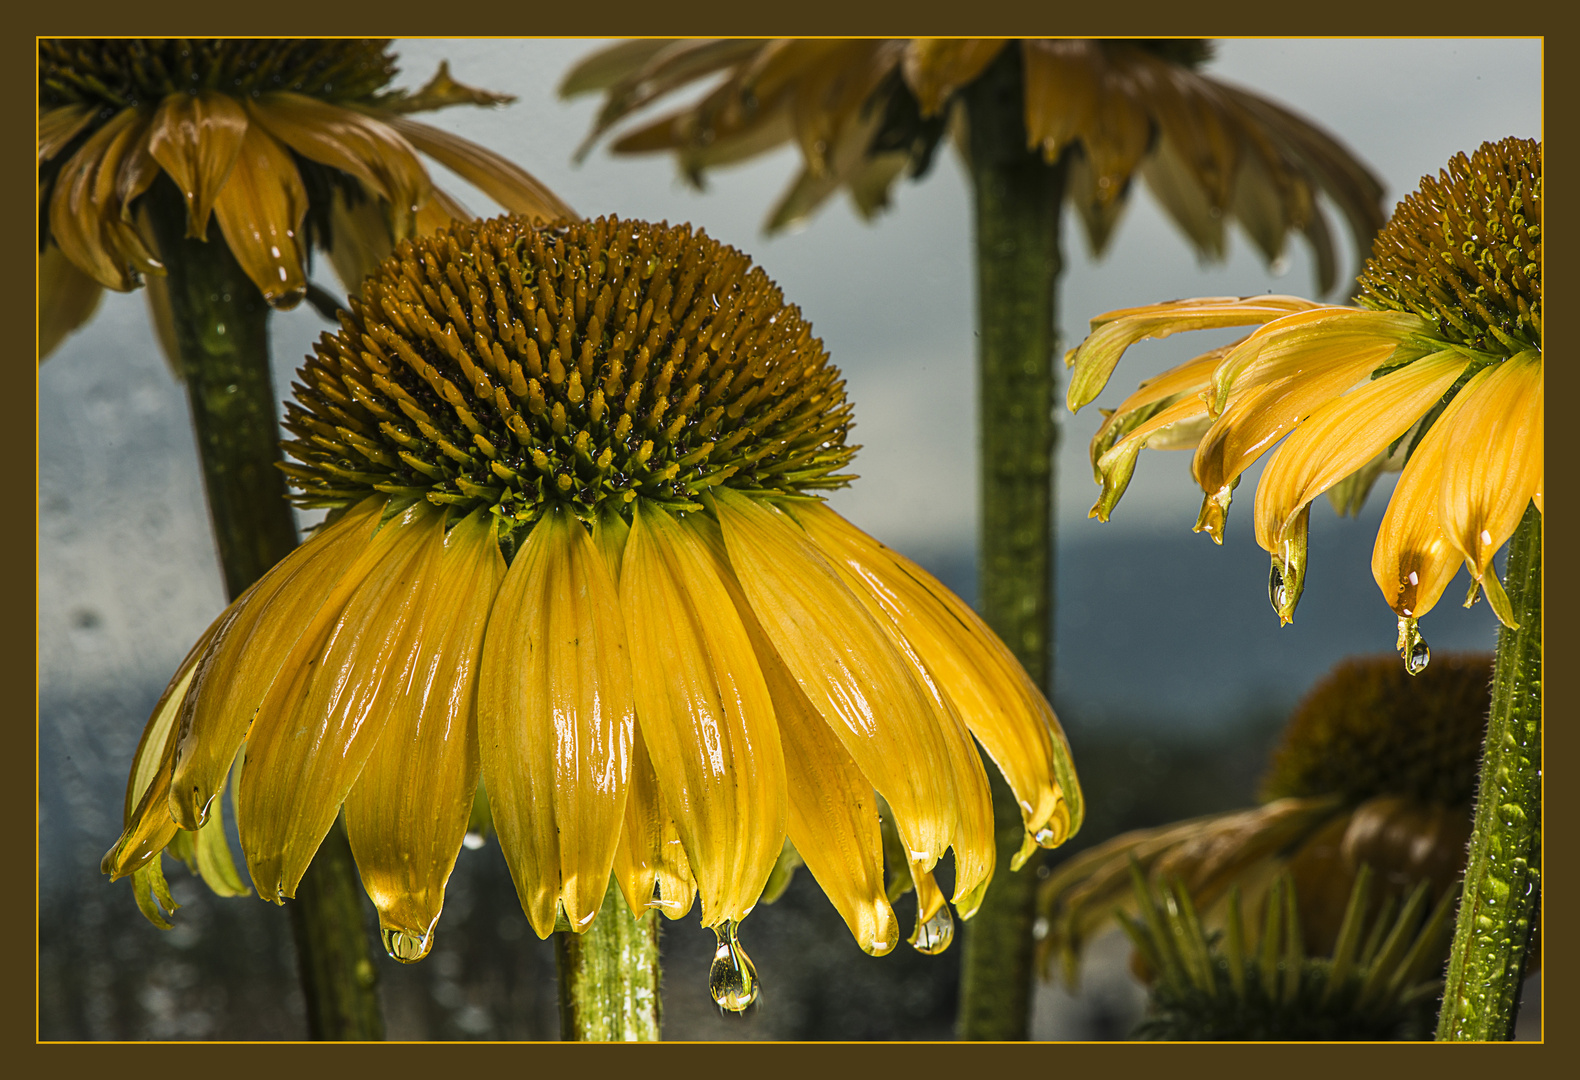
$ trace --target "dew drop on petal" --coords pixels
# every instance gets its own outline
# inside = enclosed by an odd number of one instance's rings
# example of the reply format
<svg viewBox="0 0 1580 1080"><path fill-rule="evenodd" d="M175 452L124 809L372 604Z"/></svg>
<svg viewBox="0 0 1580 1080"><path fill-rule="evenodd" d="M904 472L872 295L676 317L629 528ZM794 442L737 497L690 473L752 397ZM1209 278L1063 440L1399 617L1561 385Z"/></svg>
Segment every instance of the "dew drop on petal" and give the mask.
<svg viewBox="0 0 1580 1080"><path fill-rule="evenodd" d="M483 834L477 831L469 831L463 835L462 846L468 850L477 850L483 848L486 844L486 840Z"/></svg>
<svg viewBox="0 0 1580 1080"><path fill-rule="evenodd" d="M1404 616L1398 620L1398 631L1397 648L1405 663L1406 669L1411 675L1418 675L1427 668L1430 660L1430 649L1418 629L1417 621L1414 617Z"/></svg>
<svg viewBox="0 0 1580 1080"><path fill-rule="evenodd" d="M741 946L737 934L738 922L730 919L723 926L714 928L717 944L709 975L709 993L720 1008L733 1012L742 1012L756 1000L759 992L759 982L754 965Z"/></svg>
<svg viewBox="0 0 1580 1080"><path fill-rule="evenodd" d="M389 956L402 963L414 963L424 958L432 948L433 936L432 930L423 935L415 934L409 931L383 928L381 934L383 944Z"/></svg>
<svg viewBox="0 0 1580 1080"><path fill-rule="evenodd" d="M912 936L911 943L916 950L926 955L937 955L946 950L952 942L954 931L954 923L948 904L943 904L931 918L917 927Z"/></svg>

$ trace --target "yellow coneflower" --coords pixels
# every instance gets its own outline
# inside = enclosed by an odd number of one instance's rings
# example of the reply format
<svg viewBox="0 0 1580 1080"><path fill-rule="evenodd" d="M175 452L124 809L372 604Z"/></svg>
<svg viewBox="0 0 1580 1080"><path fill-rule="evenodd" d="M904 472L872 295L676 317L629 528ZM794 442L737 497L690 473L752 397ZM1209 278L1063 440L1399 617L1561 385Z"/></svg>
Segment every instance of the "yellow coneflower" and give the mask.
<svg viewBox="0 0 1580 1080"><path fill-rule="evenodd" d="M416 93L385 89L397 71L386 41L350 39L45 39L39 45L38 189L41 224L41 358L91 315L103 288L128 292L152 276L155 324L165 320L157 285L165 266L142 199L165 176L184 198L187 237L209 239L211 219L243 270L272 306L289 309L307 295L306 262L310 246L322 246L348 289L355 289L398 240L469 215L452 196L434 186L418 155L426 154L473 183L511 212L548 219L572 215L566 205L521 168L484 148L411 118L407 114L461 104L494 105L514 99L454 82L446 65Z"/></svg>
<svg viewBox="0 0 1580 1080"><path fill-rule="evenodd" d="M1264 470L1254 508L1257 542L1272 554L1270 598L1283 623L1291 620L1304 583L1309 503L1327 490L1341 509L1357 508L1380 470L1407 458L1377 537L1372 564L1375 580L1399 619L1399 648L1413 671L1430 658L1415 623L1433 607L1463 561L1472 579L1467 607L1482 589L1505 626L1518 622L1490 562L1532 504L1542 511L1543 390L1541 352L1541 151L1534 140L1507 139L1458 157L1399 204L1359 279L1361 308L1333 307L1285 296L1195 299L1112 312L1092 320L1092 334L1066 357L1074 369L1067 397L1072 411L1090 402L1106 383L1122 352L1138 340L1199 328L1262 324L1250 337L1186 363L1144 384L1110 415L1092 440L1092 460L1103 492L1091 514L1105 520L1122 493L1142 447L1195 447L1192 474L1207 495L1196 527L1220 542L1230 495L1244 470L1286 436Z"/></svg>
<svg viewBox="0 0 1580 1080"><path fill-rule="evenodd" d="M1340 941L1353 890L1362 872L1372 874L1379 888L1367 901L1372 912L1424 886L1423 903L1441 899L1462 876L1477 772L1490 702L1491 657L1473 654L1443 656L1416 678L1385 654L1344 661L1318 683L1292 714L1262 783L1262 805L1125 833L1069 859L1039 888L1039 960L1045 976L1056 959L1067 984L1075 986L1084 945L1117 918L1138 911L1130 875L1134 867L1153 887L1177 886L1211 928L1224 925L1234 892L1255 906L1283 876L1295 891L1303 951L1328 956Z"/></svg>
<svg viewBox="0 0 1580 1080"><path fill-rule="evenodd" d="M884 208L898 176L925 174L969 87L998 61L1019 65L1026 146L1051 163L1072 154L1066 194L1080 215L1093 251L1102 253L1125 206L1136 173L1204 257L1224 257L1226 221L1236 220L1269 261L1281 257L1289 233L1303 233L1317 258L1320 291L1331 289L1336 277L1333 244L1315 196L1320 190L1336 203L1363 247L1381 224L1381 185L1330 135L1264 98L1205 76L1196 69L1210 57L1210 43L1191 39L833 39L628 41L592 55L567 74L560 89L565 96L603 90L606 99L582 151L631 114L682 87L717 73L723 78L699 101L616 138L615 153L674 152L685 175L698 183L703 172L794 142L803 157L800 173L769 214L770 232L805 220L836 191L845 189L863 218Z"/></svg>
<svg viewBox="0 0 1580 1080"><path fill-rule="evenodd" d="M168 900L157 855L167 847L223 886L237 887L215 800L231 773L237 829L254 886L266 900L290 896L342 806L352 849L393 956L410 962L426 954L480 779L525 912L538 935L590 927L612 877L634 911L681 917L700 894L702 923L717 930L726 964L746 965L734 929L756 904L788 836L865 951L882 955L899 939L886 891L877 797L886 799L919 895L919 928L946 909L931 870L953 848L955 909L967 918L978 906L995 862L988 783L973 735L1004 773L1021 806L1029 850L1062 842L1082 821L1080 792L1055 715L1003 645L968 608L927 573L850 525L814 496L847 483L849 407L838 372L798 311L747 257L689 229L610 219L545 227L503 217L401 243L308 360L287 418L300 504L334 508L326 525L231 605L185 659L147 726L128 785L126 830L103 864L112 877L130 876L151 919ZM720 994L720 1004L745 1009L750 991Z"/></svg>

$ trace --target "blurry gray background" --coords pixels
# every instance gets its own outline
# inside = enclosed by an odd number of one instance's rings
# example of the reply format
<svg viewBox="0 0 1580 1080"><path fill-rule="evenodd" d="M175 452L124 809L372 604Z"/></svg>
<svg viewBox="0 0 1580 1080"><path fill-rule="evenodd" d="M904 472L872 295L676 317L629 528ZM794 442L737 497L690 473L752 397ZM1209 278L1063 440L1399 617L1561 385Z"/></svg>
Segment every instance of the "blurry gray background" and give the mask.
<svg viewBox="0 0 1580 1080"><path fill-rule="evenodd" d="M47 1038L297 1037L300 1023L284 914L250 900L217 901L176 873L179 929L163 935L144 924L125 885L107 886L96 863L118 832L125 771L146 715L180 657L224 605L184 398L153 344L141 295L109 295L93 321L41 368L38 382L41 1034ZM974 596L976 481L971 209L963 170L948 152L921 183L901 182L889 212L865 225L840 196L802 231L766 240L759 226L798 165L792 148L710 176L702 194L682 183L669 157L612 158L601 146L579 167L569 160L596 112L597 97L558 102L554 88L569 65L604 42L587 40L399 41L402 85L419 86L445 58L460 81L517 95L516 104L492 110L458 108L423 117L520 162L583 213L690 222L752 254L808 317L844 373L856 408L859 482L831 500L849 519L930 567L969 600ZM1370 579L1370 545L1393 481L1384 477L1359 521L1336 519L1323 500L1313 513L1309 582L1295 625L1280 630L1266 599L1267 558L1251 538L1249 473L1222 549L1189 531L1199 504L1185 454L1144 454L1124 501L1106 527L1085 516L1096 494L1085 447L1100 418L1095 405L1061 420L1055 704L1069 732L1094 810L1083 843L1117 829L1245 803L1281 714L1341 655L1392 649L1395 621ZM1491 138L1541 136L1541 48L1538 40L1235 40L1222 41L1206 72L1284 103L1337 135L1385 180L1390 206L1453 156ZM703 970L712 938L688 919L669 928L665 1032L671 1037L949 1037L954 958L863 958L804 873L779 907L760 909L744 933L767 985L764 1003L743 1021L709 1014ZM525 931L496 849L462 853L432 958L412 969L383 964L391 1038L554 1037L553 951ZM1297 239L1276 274L1235 234L1226 263L1203 266L1139 184L1106 258L1095 263L1068 213L1059 317L1064 346L1079 341L1090 317L1117 307L1189 296L1286 292L1313 295L1308 251ZM1039 996L1038 1037L1115 1037L1136 1007L1120 949L1095 971L1082 1001L1048 989ZM1134 348L1097 405L1114 406L1138 381L1228 339L1189 334ZM1485 605L1463 612L1452 589L1422 626L1434 649L1492 648L1495 623ZM326 324L305 305L273 320L277 388L284 397L297 364ZM498 212L487 198L435 165L434 178L480 215ZM1180 795L1171 805L1156 803L1158 785ZM327 264L314 277L339 293Z"/></svg>

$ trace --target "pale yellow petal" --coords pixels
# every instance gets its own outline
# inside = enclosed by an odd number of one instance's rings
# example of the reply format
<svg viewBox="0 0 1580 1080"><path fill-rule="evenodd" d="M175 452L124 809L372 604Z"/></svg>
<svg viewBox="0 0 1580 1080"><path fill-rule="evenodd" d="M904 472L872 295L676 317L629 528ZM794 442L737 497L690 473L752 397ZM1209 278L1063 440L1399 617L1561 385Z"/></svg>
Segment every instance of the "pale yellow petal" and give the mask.
<svg viewBox="0 0 1580 1080"><path fill-rule="evenodd" d="M1482 582L1497 550L1512 536L1541 482L1544 434L1542 366L1538 354L1527 352L1495 366L1458 416L1452 451L1444 460L1440 498L1441 523L1451 543L1464 557L1467 569L1475 580ZM1471 391L1468 383L1461 394Z"/></svg>
<svg viewBox="0 0 1580 1080"><path fill-rule="evenodd" d="M1083 822L1083 800L1067 744L1053 710L1006 646L968 606L919 566L871 538L822 503L798 503L790 509L818 546L846 571L846 581L875 600L891 621L897 634L911 645L1009 783L1028 831L1047 847L1062 843Z"/></svg>
<svg viewBox="0 0 1580 1080"><path fill-rule="evenodd" d="M894 645L888 631L853 594L800 528L780 510L722 488L717 494L717 508L732 567L763 630L813 706L833 730L858 766L890 804L910 857L929 869L953 842L961 823L962 800L969 793L959 790L952 745L932 697Z"/></svg>
<svg viewBox="0 0 1580 1080"><path fill-rule="evenodd" d="M232 96L206 89L195 94L179 92L167 96L154 115L149 134L148 151L180 188L187 206L187 237L204 239L215 198L229 176L242 149L247 123L246 110Z"/></svg>
<svg viewBox="0 0 1580 1080"><path fill-rule="evenodd" d="M1418 361L1366 383L1311 413L1269 460L1257 489L1255 516L1257 542L1268 552L1279 551L1285 528L1294 515L1324 491L1358 469L1402 435L1449 390L1468 362L1461 354L1445 352Z"/></svg>
<svg viewBox="0 0 1580 1080"><path fill-rule="evenodd" d="M363 886L377 909L385 936L396 935L394 954L403 959L426 952L444 900L444 891L466 830L478 783L479 755L476 682L485 628L505 569L488 512L480 509L454 525L446 536L425 609L416 616L418 655L407 692L390 701L390 717L345 803L345 827Z"/></svg>
<svg viewBox="0 0 1580 1080"><path fill-rule="evenodd" d="M221 791L225 776L268 689L291 650L341 578L366 547L385 505L385 497L376 495L355 506L288 555L243 594L217 623L216 638L201 660L179 718L169 814L186 829L199 828L212 799Z"/></svg>
<svg viewBox="0 0 1580 1080"><path fill-rule="evenodd" d="M603 556L587 532L568 510L555 510L538 520L518 551L501 586L497 614L485 639L479 697L479 733L484 749L484 781L490 795L494 821L525 912L539 936L551 934L560 904L574 932L590 926L605 894L624 813L634 718L630 669L616 585Z"/></svg>
<svg viewBox="0 0 1580 1080"><path fill-rule="evenodd" d="M419 658L414 633L430 600L443 547L443 513L421 500L384 525L337 583L289 653L263 699L248 737L239 803L238 828L254 885L263 899L277 900L291 896L388 722L393 702L408 691Z"/></svg>
<svg viewBox="0 0 1580 1080"><path fill-rule="evenodd" d="M1176 301L1108 312L1091 320L1089 336L1065 355L1066 365L1074 368L1067 394L1067 406L1075 412L1095 398L1106 384L1122 353L1139 340L1166 337L1181 331L1267 323L1291 313L1320 307L1316 303L1292 296L1267 295L1242 298L1232 297L1211 297Z"/></svg>
<svg viewBox="0 0 1580 1080"><path fill-rule="evenodd" d="M679 522L657 506L639 502L624 553L619 586L631 652L638 719L667 807L675 819L702 901L702 920L708 927L744 917L756 902L778 856L786 833L785 773L777 721L756 656L720 575L720 567L689 522Z"/></svg>
<svg viewBox="0 0 1580 1080"><path fill-rule="evenodd" d="M479 188L508 212L546 221L580 218L576 212L545 185L516 164L486 148L439 128L403 117L390 117L387 122L413 145Z"/></svg>
<svg viewBox="0 0 1580 1080"><path fill-rule="evenodd" d="M214 212L228 246L242 268L272 306L283 309L296 305L306 293L305 242L301 232L309 197L289 152L257 125L249 123L230 175L214 200Z"/></svg>

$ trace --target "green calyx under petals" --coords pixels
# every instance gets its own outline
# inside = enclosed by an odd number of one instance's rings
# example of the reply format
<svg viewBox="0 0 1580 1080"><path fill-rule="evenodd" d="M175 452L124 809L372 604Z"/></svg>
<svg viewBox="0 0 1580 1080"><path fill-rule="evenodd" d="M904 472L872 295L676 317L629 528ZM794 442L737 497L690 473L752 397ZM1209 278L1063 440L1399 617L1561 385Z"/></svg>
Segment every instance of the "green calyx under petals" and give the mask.
<svg viewBox="0 0 1580 1080"><path fill-rule="evenodd" d="M699 495L716 485L788 496L847 483L838 473L855 451L844 443L851 416L839 373L797 310L746 256L686 227L610 219L543 226L506 216L402 243L341 316L341 332L323 336L304 369L285 426L299 438L286 448L302 464L287 466L303 505L344 505L379 490L470 510L487 506L507 525L504 541L555 506L565 506L586 523L612 510L628 520L636 497L679 512L700 509Z"/></svg>

